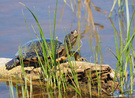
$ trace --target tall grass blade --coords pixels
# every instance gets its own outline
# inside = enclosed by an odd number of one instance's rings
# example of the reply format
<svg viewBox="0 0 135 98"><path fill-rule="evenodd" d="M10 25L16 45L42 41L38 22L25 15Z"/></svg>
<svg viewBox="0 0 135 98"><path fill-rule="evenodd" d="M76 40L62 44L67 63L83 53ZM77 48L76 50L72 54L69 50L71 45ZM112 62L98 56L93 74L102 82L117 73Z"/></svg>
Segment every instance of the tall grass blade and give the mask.
<svg viewBox="0 0 135 98"><path fill-rule="evenodd" d="M12 78L10 82L9 80L10 89L10 93L12 94L9 94L13 97L11 98L15 98L14 94L13 85Z"/></svg>
<svg viewBox="0 0 135 98"><path fill-rule="evenodd" d="M112 14L112 12L116 4L117 0L115 0L112 7L110 12L109 17L110 18Z"/></svg>
<svg viewBox="0 0 135 98"><path fill-rule="evenodd" d="M68 85L71 87L81 96L81 95L80 91L70 84Z"/></svg>

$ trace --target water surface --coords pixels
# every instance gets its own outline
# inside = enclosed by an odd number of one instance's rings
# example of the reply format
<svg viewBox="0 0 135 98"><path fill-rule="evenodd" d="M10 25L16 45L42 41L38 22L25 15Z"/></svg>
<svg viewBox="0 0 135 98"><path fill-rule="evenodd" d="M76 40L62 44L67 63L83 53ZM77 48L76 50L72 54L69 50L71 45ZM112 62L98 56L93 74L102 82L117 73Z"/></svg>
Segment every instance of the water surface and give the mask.
<svg viewBox="0 0 135 98"><path fill-rule="evenodd" d="M1 0L0 3L0 57L5 58L13 58L15 54L18 50L18 46L25 43L30 40L31 40L31 36L34 40L36 37L31 27L33 25L36 31L37 31L38 36L39 34L38 28L35 21L30 13L24 6L19 3L20 2L24 3L27 7L28 6L33 12L35 7L36 13L38 18L45 35L46 39L50 37L49 11L50 9L51 29L53 32L53 23L55 6L55 2L52 0L49 1L45 0L22 0L24 1L18 0L12 0L12 2L9 0ZM103 62L104 64L108 64L113 68L117 67L115 66L117 61L110 51L109 52L109 47L115 54L115 46L114 33L113 28L108 17L110 11L113 4L113 0L92 0L93 4L98 7L101 8L101 12L95 10L93 6L91 6L93 18L94 18L94 22L103 26L103 28L101 31L100 26L96 26L96 29L100 37L101 43L102 53L104 61ZM77 29L78 19L78 13L77 8L76 8L73 19L72 18L73 14L73 10L66 4L65 6L63 15L61 21L59 21L64 4L63 0L59 0L58 3L56 22L56 36L58 36L58 39L62 41L64 40L64 36L66 35L65 28L68 33L72 30ZM89 36L86 34L82 41L83 44L81 48L81 55L85 58L89 60L91 59L92 57L91 62L95 62L94 61L93 55L90 49L90 47ZM1 96L8 98L8 88L5 88L6 84L0 82L0 92ZM81 22L83 23L81 27L83 32L84 29L85 31L85 23L84 25L85 17L85 9L86 8L82 7L86 5L82 5L81 14ZM116 8L118 8L116 4L115 11L111 16L116 17L114 21L115 22L115 26L118 27L118 15L114 14L119 12ZM27 30L22 12L24 13L29 29L30 35ZM131 3L129 3L129 8L131 8ZM71 3L67 1L68 5L69 4ZM132 10L129 11L132 12Z"/></svg>

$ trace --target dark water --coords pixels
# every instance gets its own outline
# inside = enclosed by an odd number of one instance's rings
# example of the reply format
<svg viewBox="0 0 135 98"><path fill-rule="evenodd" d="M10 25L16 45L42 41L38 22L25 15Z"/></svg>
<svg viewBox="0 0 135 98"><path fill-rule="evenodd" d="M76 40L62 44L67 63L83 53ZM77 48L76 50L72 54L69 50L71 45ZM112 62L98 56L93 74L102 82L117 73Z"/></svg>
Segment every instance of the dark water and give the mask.
<svg viewBox="0 0 135 98"><path fill-rule="evenodd" d="M23 9L23 11L29 28L29 32L30 32L32 38L35 39L36 37L31 26L35 26L34 27L36 31L39 36L38 28L35 21L30 13L24 6L19 3L20 2L24 3L27 6L33 11L35 6L36 13L40 24L44 32L46 38L50 38L50 31L49 26L50 28L49 19L49 10L50 8L51 28L52 32L53 30L53 22L54 16L55 4L54 0L49 0L51 1L45 0L22 0L24 1L18 0L12 0L12 2L9 0L1 0L0 3L0 57L5 58L3 57L9 58L13 58L15 53L16 53L21 42L21 44L23 44L30 40L31 40L30 36L27 30L22 12ZM102 62L105 64L109 64L114 69L117 61L110 51L109 52L109 47L115 54L115 44L113 28L108 18L111 8L113 4L113 0L92 0L93 4L97 7L101 8L102 13L98 11L97 11L91 6L94 22L104 26L102 27L104 27L101 31L99 26L96 26L96 29L99 34L101 42L102 52L103 57L104 61ZM72 19L73 13L71 8L66 4L65 7L61 22L59 21L60 19L62 9L64 5L64 4L63 0L59 0L58 3L56 22L56 37L57 35L59 40L63 41L64 37L64 35L66 35L65 29L69 32L72 30L77 29L78 20L77 11L75 11L73 21L72 23ZM89 42L89 38L86 34L85 37L82 39L83 45L81 48L81 55L89 60L90 60L90 57L93 57L92 52L91 53ZM81 16L81 22L83 22L82 31L85 30L85 22L84 24L85 16L85 9L86 8L82 7L86 5L82 5ZM0 83L0 94L2 94L2 96L8 96L8 92L3 85L7 85L4 83ZM118 17L119 16L114 13L118 13L117 4L112 15L114 18L115 26L118 27ZM131 8L131 3L129 3L129 8ZM93 58L91 62L95 62ZM69 4L71 2L67 1L68 5ZM132 11L131 9L130 12Z"/></svg>

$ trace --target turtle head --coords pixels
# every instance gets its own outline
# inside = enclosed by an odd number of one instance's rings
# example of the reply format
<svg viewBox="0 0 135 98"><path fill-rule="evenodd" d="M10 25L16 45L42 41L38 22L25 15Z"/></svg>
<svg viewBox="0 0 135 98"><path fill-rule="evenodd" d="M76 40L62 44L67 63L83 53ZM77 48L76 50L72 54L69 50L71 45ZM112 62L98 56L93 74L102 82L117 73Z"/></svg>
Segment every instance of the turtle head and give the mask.
<svg viewBox="0 0 135 98"><path fill-rule="evenodd" d="M71 31L68 35L66 35L64 42L64 44L67 44L67 47L70 48L70 43L72 47L76 42L77 40L77 38L79 34L77 30L73 30L75 31Z"/></svg>

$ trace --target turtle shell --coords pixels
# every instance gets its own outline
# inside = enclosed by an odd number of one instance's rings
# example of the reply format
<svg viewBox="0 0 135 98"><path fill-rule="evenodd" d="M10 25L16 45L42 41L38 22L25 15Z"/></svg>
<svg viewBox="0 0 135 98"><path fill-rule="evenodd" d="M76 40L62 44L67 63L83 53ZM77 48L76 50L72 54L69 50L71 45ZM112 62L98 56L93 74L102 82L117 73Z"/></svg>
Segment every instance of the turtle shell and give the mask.
<svg viewBox="0 0 135 98"><path fill-rule="evenodd" d="M15 54L16 58L14 58L10 61L5 64L6 68L7 69L9 70L20 64L20 62L19 53L22 53L23 63L27 65L25 66L29 65L32 66L34 65L35 67L36 62L38 65L38 58L37 60L38 56L39 56L41 57L39 58L43 58L42 60L44 59L43 56L43 52L42 47L43 41L40 39L37 39L30 41L23 45L20 49L21 49L20 52L19 51ZM70 50L75 43L77 39L78 35L78 31L76 30L72 31L70 32L72 33L67 34L67 35L64 40L64 45L61 41L57 41L56 54L56 61L59 61L67 59L67 55L66 57L67 52L65 48L65 45L67 45L67 48L69 52ZM45 47L47 51L46 51L48 59L50 59L49 53L50 54L52 54L51 39L46 39L46 41L47 47ZM56 40L54 40L54 44L53 49L56 49L54 48L55 46ZM37 52L38 54L38 55L37 57ZM49 48L49 52L48 50Z"/></svg>
<svg viewBox="0 0 135 98"><path fill-rule="evenodd" d="M23 59L26 60L33 59L37 58L37 54L38 53L39 56L42 57L43 57L43 52L41 44L42 44L41 39L37 40L39 39L35 39L35 40L30 41L23 45L21 49ZM60 53L64 48L64 45L61 41L57 41L56 54L56 55ZM51 40L50 39L46 39L47 46L49 50L50 53L52 50L51 44ZM18 59L19 57L19 50L15 55ZM47 51L47 55L49 59L49 54ZM56 40L54 40L54 44L55 42L56 44ZM55 44L54 45L55 48ZM36 50L37 52L36 54Z"/></svg>

